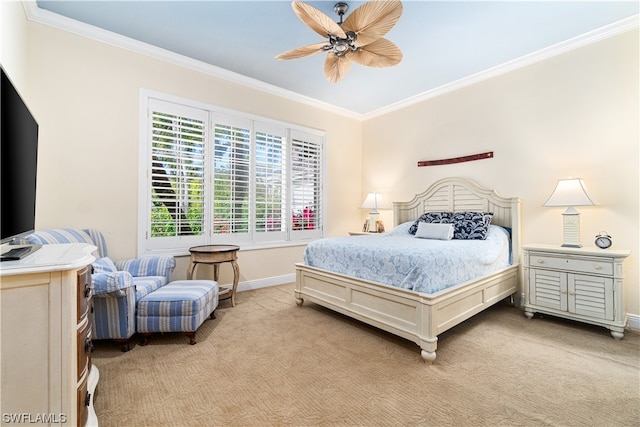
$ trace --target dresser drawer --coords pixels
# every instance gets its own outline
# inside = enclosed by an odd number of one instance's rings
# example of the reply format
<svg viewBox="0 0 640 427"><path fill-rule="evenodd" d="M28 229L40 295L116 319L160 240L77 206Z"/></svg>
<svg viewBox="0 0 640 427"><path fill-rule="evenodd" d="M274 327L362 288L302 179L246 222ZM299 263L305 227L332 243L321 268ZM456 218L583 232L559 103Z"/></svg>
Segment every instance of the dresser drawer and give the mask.
<svg viewBox="0 0 640 427"><path fill-rule="evenodd" d="M531 253L529 260L529 264L531 268L541 267L542 268L556 269L581 273L612 276L614 271L613 261L605 258L592 258L586 257L574 258L570 258L559 256L554 256L547 254Z"/></svg>
<svg viewBox="0 0 640 427"><path fill-rule="evenodd" d="M87 314L91 304L91 266L87 266L77 272L77 323L80 323L81 321Z"/></svg>
<svg viewBox="0 0 640 427"><path fill-rule="evenodd" d="M91 399L91 397L88 391L88 374L79 385L77 389L77 426L86 426L89 414L89 406Z"/></svg>
<svg viewBox="0 0 640 427"><path fill-rule="evenodd" d="M77 369L78 381L86 372L87 374L91 365L91 354L93 350L93 344L91 340L91 323L87 320L77 333Z"/></svg>

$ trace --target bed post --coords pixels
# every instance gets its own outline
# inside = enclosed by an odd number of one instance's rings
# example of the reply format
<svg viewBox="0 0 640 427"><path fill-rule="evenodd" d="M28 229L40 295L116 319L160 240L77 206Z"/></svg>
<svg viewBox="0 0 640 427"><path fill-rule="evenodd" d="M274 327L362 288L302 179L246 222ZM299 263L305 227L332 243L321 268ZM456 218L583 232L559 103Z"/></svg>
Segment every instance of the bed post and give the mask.
<svg viewBox="0 0 640 427"><path fill-rule="evenodd" d="M523 283L524 285L523 269L521 265L521 244L520 240L521 232L521 225L520 221L521 209L521 200L518 198L512 198L511 209L511 225L512 231L511 235L512 239L512 264L518 265L518 273L516 279L516 287L517 291L513 296L513 302L515 307L521 307L524 300L524 294Z"/></svg>

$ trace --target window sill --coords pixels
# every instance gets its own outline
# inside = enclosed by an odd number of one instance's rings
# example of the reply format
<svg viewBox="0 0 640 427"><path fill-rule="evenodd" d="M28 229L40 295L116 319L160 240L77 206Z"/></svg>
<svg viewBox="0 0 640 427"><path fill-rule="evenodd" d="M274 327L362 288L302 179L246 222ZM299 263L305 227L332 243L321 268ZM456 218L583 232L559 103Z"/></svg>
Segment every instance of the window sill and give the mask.
<svg viewBox="0 0 640 427"><path fill-rule="evenodd" d="M316 239L309 239L305 240L301 240L288 242L264 242L252 244L239 244L240 248L240 252L247 251L261 250L283 248L300 246L304 246ZM147 251L139 254L138 257L146 256L169 255L178 257L183 256L190 256L189 248L176 248L174 249L168 249ZM210 243L211 245L215 245L217 243ZM224 243L227 244L234 244L232 243Z"/></svg>

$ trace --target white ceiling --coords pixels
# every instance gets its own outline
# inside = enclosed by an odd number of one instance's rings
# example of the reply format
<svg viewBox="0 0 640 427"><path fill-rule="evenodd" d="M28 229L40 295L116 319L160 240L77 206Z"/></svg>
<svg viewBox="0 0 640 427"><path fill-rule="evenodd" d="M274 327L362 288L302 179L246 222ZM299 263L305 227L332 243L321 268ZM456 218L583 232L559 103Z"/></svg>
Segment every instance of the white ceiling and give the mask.
<svg viewBox="0 0 640 427"><path fill-rule="evenodd" d="M391 68L369 68L354 64L344 80L333 84L326 81L323 72L324 54L288 61L274 60L276 54L307 44L321 42L322 38L300 21L294 13L289 1L268 0L254 1L74 1L36 1L38 8L30 7L41 22L70 27L79 32L86 30L92 34L111 34L79 23L83 23L124 36L110 39L126 43L131 39L138 41L135 45L154 50L139 41L195 60L215 71L228 70L221 74L236 76L245 83L272 88L357 115L367 115L468 80L536 60L615 32L638 26L639 1L635 0L617 1L403 1L404 12L397 24L386 36L404 52L401 64ZM339 20L332 9L337 0L306 2ZM350 12L365 2L348 0Z"/></svg>

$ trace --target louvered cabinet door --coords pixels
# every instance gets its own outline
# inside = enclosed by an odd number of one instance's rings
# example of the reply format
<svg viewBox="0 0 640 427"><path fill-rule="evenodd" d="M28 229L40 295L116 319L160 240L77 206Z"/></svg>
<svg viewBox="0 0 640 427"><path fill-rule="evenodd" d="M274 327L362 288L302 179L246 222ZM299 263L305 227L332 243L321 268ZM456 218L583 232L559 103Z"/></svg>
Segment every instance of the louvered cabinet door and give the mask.
<svg viewBox="0 0 640 427"><path fill-rule="evenodd" d="M613 279L609 278L588 275L568 274L567 280L568 286L568 311L579 315L592 317L597 319L614 320L613 287Z"/></svg>
<svg viewBox="0 0 640 427"><path fill-rule="evenodd" d="M612 336L617 339L623 339L627 318L623 295L623 263L631 252L627 250L602 250L595 248L567 248L549 245L524 245L523 249L524 261L524 285L525 301L524 305L525 315L529 318L533 318L534 313L543 313L602 326L610 329Z"/></svg>
<svg viewBox="0 0 640 427"><path fill-rule="evenodd" d="M531 303L540 306L563 311L567 311L567 274L562 272L537 269L530 270L530 297Z"/></svg>

